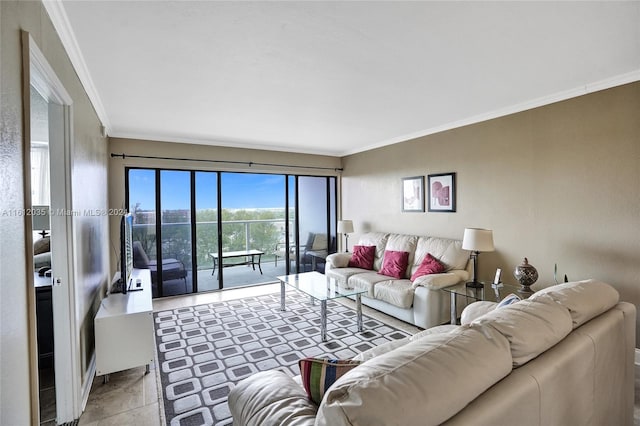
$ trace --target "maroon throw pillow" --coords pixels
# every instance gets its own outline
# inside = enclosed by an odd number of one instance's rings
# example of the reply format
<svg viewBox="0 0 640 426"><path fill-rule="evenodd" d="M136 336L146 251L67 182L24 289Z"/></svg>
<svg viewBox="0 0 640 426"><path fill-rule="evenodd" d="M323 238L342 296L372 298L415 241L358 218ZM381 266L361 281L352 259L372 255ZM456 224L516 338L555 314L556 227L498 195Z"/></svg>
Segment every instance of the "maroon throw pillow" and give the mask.
<svg viewBox="0 0 640 426"><path fill-rule="evenodd" d="M386 250L384 256L383 263L382 267L378 273L382 275L390 276L399 279L403 279L407 268L408 264L409 253L404 251L398 251Z"/></svg>
<svg viewBox="0 0 640 426"><path fill-rule="evenodd" d="M349 267L355 267L370 270L372 270L374 261L376 246L368 246L355 245L353 248L353 254L348 264Z"/></svg>
<svg viewBox="0 0 640 426"><path fill-rule="evenodd" d="M445 267L439 260L435 258L429 253L428 253L423 260L418 268L413 274L410 279L412 282L419 277L424 275L441 273L445 271Z"/></svg>

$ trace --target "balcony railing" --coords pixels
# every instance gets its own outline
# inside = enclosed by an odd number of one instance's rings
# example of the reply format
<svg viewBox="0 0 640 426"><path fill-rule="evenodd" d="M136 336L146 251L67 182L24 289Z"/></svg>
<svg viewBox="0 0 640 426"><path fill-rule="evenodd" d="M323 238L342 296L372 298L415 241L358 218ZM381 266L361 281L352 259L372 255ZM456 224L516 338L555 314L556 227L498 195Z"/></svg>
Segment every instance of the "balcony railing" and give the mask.
<svg viewBox="0 0 640 426"><path fill-rule="evenodd" d="M278 243L284 241L286 219L251 219L249 220L231 220L222 222L223 251L231 251L255 249L265 252L262 262L275 259L273 253ZM191 229L191 222L181 223L162 223L162 252L164 257L170 257L179 259L184 263L186 268L191 269L192 242ZM198 221L196 225L196 241L197 269L210 269L212 265L209 253L218 252L218 221ZM140 241L150 259L156 259L156 224L133 224L133 239Z"/></svg>

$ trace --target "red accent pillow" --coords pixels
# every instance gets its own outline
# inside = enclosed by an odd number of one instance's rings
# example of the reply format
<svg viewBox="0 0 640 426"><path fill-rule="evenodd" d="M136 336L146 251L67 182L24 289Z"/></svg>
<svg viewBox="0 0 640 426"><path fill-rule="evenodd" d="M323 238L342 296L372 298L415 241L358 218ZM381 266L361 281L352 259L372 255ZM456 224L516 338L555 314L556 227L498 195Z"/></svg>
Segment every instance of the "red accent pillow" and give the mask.
<svg viewBox="0 0 640 426"><path fill-rule="evenodd" d="M435 258L429 253L428 253L423 260L418 268L413 274L410 279L412 282L419 277L424 275L441 273L445 271L445 267L439 260Z"/></svg>
<svg viewBox="0 0 640 426"><path fill-rule="evenodd" d="M355 267L370 270L372 270L374 261L376 246L369 246L353 245L353 254L348 264L349 267Z"/></svg>
<svg viewBox="0 0 640 426"><path fill-rule="evenodd" d="M398 251L386 250L384 254L383 263L382 267L378 273L384 275L390 276L395 278L400 279L404 278L408 264L409 253L404 251Z"/></svg>

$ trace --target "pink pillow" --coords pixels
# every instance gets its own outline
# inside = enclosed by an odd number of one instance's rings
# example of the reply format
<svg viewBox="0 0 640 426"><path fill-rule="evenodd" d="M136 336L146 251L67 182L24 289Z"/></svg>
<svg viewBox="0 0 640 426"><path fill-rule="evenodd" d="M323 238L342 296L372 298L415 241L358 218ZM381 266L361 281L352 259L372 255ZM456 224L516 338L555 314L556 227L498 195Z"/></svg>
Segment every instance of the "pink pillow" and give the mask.
<svg viewBox="0 0 640 426"><path fill-rule="evenodd" d="M384 254L383 264L382 267L378 273L384 275L390 276L399 279L403 279L407 268L408 264L409 253L404 251L396 251L386 250Z"/></svg>
<svg viewBox="0 0 640 426"><path fill-rule="evenodd" d="M419 277L424 275L441 273L445 271L445 267L439 260L435 258L429 253L425 257L419 267L413 274L410 279L412 282Z"/></svg>
<svg viewBox="0 0 640 426"><path fill-rule="evenodd" d="M355 267L370 270L372 270L374 261L376 246L369 246L353 245L353 254L348 264L349 267Z"/></svg>

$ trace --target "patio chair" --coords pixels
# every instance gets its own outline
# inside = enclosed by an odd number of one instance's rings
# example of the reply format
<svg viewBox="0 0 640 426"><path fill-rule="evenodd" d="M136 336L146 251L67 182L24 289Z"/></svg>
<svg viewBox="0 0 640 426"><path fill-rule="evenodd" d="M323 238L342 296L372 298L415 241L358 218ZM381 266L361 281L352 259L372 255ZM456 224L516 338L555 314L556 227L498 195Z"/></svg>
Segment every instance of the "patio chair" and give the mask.
<svg viewBox="0 0 640 426"><path fill-rule="evenodd" d="M305 244L300 246L300 251L302 263L304 263L304 259L306 255L307 248L313 247L316 236L320 236L320 234L310 233L309 232L307 240ZM277 267L278 258L286 259L287 247L285 242L280 242L276 244L275 249L273 253L275 257L275 266ZM288 251L289 251L289 258L291 262L295 261L296 249L295 244L290 244ZM326 236L325 241L326 243Z"/></svg>
<svg viewBox="0 0 640 426"><path fill-rule="evenodd" d="M133 241L133 252L134 268L143 269L150 269L151 273L152 286L157 286L158 267L157 260L150 260L139 241ZM187 292L187 281L186 279L188 272L185 267L183 262L174 258L162 258L162 277L164 282L174 280L183 279L185 286L185 292Z"/></svg>

